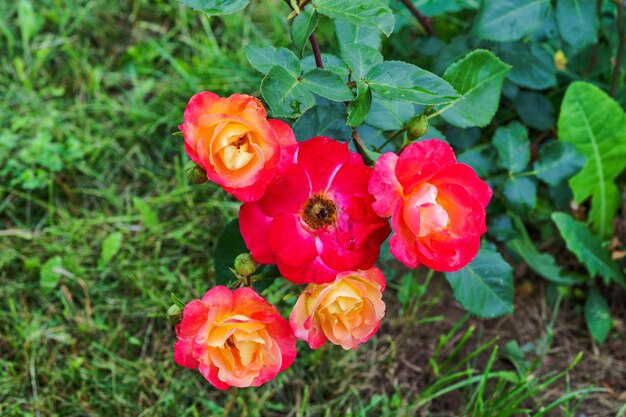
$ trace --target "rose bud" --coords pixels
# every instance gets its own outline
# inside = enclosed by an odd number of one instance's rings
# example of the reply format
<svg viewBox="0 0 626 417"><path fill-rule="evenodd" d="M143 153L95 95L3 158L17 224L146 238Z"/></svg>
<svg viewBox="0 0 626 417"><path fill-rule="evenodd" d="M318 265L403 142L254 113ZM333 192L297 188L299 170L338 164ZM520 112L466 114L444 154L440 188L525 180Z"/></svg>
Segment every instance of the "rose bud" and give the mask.
<svg viewBox="0 0 626 417"><path fill-rule="evenodd" d="M385 305L382 299L382 293L385 287L385 279L381 271L375 267L365 271L349 271L338 274L335 280L329 283L321 284L309 284L300 295L291 313L290 322L296 336L300 339L305 340L312 349L316 349L322 346L327 340L346 349L353 349L365 342L378 330L380 322L385 312Z"/></svg>
<svg viewBox="0 0 626 417"><path fill-rule="evenodd" d="M425 140L410 144L399 157L393 153L385 153L377 161L369 185L369 190L375 197L374 209L380 216L391 216L393 232L390 242L391 253L399 260L408 266L414 268L422 264L435 270L449 272L461 269L475 257L480 245L480 236L486 232L485 208L493 194L491 188L478 177L471 167L456 162L452 148L441 140Z"/></svg>
<svg viewBox="0 0 626 417"><path fill-rule="evenodd" d="M289 165L297 146L294 135L288 124L278 120L267 119L266 111L259 99L249 96L236 94L224 99L210 92L200 92L192 97L184 113L184 123L178 127L183 133L185 150L191 159L206 171L208 179L220 185L228 192L241 201L255 201L261 198L267 185L278 171Z"/></svg>
<svg viewBox="0 0 626 417"><path fill-rule="evenodd" d="M348 150L348 145L325 137L317 137L300 143L292 165L270 183L263 198L257 202L243 204L240 210L239 221L241 233L252 256L259 263L276 264L283 277L295 283L320 283L332 281L340 271L371 268L378 257L380 247L390 232L387 219L377 215L372 208L373 198L366 189L373 170L365 165L359 155Z"/></svg>
<svg viewBox="0 0 626 417"><path fill-rule="evenodd" d="M273 378L292 364L296 355L296 339L288 323L275 308L250 288L244 287L233 291L224 286L217 286L208 291L201 300L193 300L185 306L181 323L176 326L177 340L174 346L174 359L177 364L192 369L197 369L212 385L221 390L225 390L232 386L237 387L259 386Z"/></svg>

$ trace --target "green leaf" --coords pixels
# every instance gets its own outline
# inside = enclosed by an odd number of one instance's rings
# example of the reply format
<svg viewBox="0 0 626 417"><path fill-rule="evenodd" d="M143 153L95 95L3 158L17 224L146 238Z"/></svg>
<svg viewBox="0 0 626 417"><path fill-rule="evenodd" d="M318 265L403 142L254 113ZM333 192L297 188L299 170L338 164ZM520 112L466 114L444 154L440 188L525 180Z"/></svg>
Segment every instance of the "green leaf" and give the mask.
<svg viewBox="0 0 626 417"><path fill-rule="evenodd" d="M504 184L503 193L505 198L512 210L521 215L526 215L536 206L537 200L537 188L535 183L530 177L509 177Z"/></svg>
<svg viewBox="0 0 626 417"><path fill-rule="evenodd" d="M159 225L159 221L156 213L152 209L149 204L142 199L136 196L132 198L134 207L138 210L142 218L143 224L149 229L153 229Z"/></svg>
<svg viewBox="0 0 626 417"><path fill-rule="evenodd" d="M341 102L351 100L355 97L352 91L342 79L339 75L327 69L316 68L306 73L305 73L301 80L303 85L313 93L333 101Z"/></svg>
<svg viewBox="0 0 626 417"><path fill-rule="evenodd" d="M358 26L366 26L376 28L388 36L392 33L395 25L395 18L391 9L383 2L379 0L313 0L312 4L316 8L319 13L335 19L342 20Z"/></svg>
<svg viewBox="0 0 626 417"><path fill-rule="evenodd" d="M336 73L347 83L349 74L349 69L345 62L342 59L335 55L322 53L322 61L324 69L330 70ZM309 55L302 59L301 62L302 69L304 72L308 72L318 67L317 66L313 55Z"/></svg>
<svg viewBox="0 0 626 417"><path fill-rule="evenodd" d="M614 181L626 166L626 115L619 104L598 88L591 84L583 82L574 82L569 86L564 98L558 122L558 132L560 140L572 144L580 154L586 157L586 162L582 170L568 181L578 205L591 196L591 209L588 217L594 229L603 239L610 238L613 227L612 222L619 205L619 192Z"/></svg>
<svg viewBox="0 0 626 417"><path fill-rule="evenodd" d="M504 61L513 66L511 71L508 76L509 80L520 86L532 89L540 90L552 87L556 85L556 71L552 54L546 50L535 44L512 43L503 45L499 50L498 54Z"/></svg>
<svg viewBox="0 0 626 417"><path fill-rule="evenodd" d="M295 75L284 68L280 66L274 66L268 73L263 80L261 84L261 92L275 117L296 117L315 105L315 98L311 92L304 86L300 77Z"/></svg>
<svg viewBox="0 0 626 417"><path fill-rule="evenodd" d="M426 16L437 16L454 13L466 9L472 9L477 10L480 6L480 0L418 0L413 2L415 6L420 12Z"/></svg>
<svg viewBox="0 0 626 417"><path fill-rule="evenodd" d="M239 11L246 7L249 4L250 0L176 0L181 4L206 13L210 15L218 15L231 14Z"/></svg>
<svg viewBox="0 0 626 417"><path fill-rule="evenodd" d="M233 219L225 225L223 229L218 236L214 252L215 277L218 285L226 285L236 278L229 268L234 268L234 262L236 257L241 254L249 252L242 237L240 232L238 219Z"/></svg>
<svg viewBox="0 0 626 417"><path fill-rule="evenodd" d="M49 259L45 262L41 268L40 273L40 287L43 294L47 296L51 294L52 292L57 286L60 280L61 276L57 269L62 267L62 258L58 255Z"/></svg>
<svg viewBox="0 0 626 417"><path fill-rule="evenodd" d="M419 105L404 101L386 100L379 96L373 99L371 108L366 120L367 124L380 129L389 131L392 130L398 130L404 128L406 123L415 115L421 113L421 110L418 110Z"/></svg>
<svg viewBox="0 0 626 417"><path fill-rule="evenodd" d="M357 96L348 106L348 118L347 123L349 126L356 127L363 123L370 110L372 99L371 89L362 81L357 81Z"/></svg>
<svg viewBox="0 0 626 417"><path fill-rule="evenodd" d="M367 46L379 50L381 46L381 32L375 28L357 25L341 20L335 20L335 29L340 48L345 46L357 44Z"/></svg>
<svg viewBox="0 0 626 417"><path fill-rule="evenodd" d="M584 282L582 278L566 272L562 270L560 266L556 265L554 257L547 253L540 253L533 243L522 220L518 216L513 216L513 220L515 224L515 229L519 232L518 236L506 242L506 246L523 259L530 268L545 279L558 285L575 285Z"/></svg>
<svg viewBox="0 0 626 417"><path fill-rule="evenodd" d="M484 144L472 148L460 154L457 159L459 163L463 163L470 166L474 169L478 176L484 179L490 174L496 170L496 151L494 147L488 144Z"/></svg>
<svg viewBox="0 0 626 417"><path fill-rule="evenodd" d="M318 23L318 15L314 8L310 7L306 7L292 20L291 33L292 41L297 52L301 56L303 53L310 36L314 31Z"/></svg>
<svg viewBox="0 0 626 417"><path fill-rule="evenodd" d="M544 95L537 92L528 92L524 91L517 94L514 101L516 111L525 125L541 131L547 130L554 126L555 122L554 107L550 101Z"/></svg>
<svg viewBox="0 0 626 417"><path fill-rule="evenodd" d="M539 158L534 164L533 168L536 174L537 178L552 186L556 186L565 180L571 177L579 171L583 166L586 158L579 154L571 144L561 141L552 141L542 146L539 151Z"/></svg>
<svg viewBox="0 0 626 417"><path fill-rule="evenodd" d="M603 277L607 283L611 280L626 288L626 281L619 267L612 259L608 251L602 247L602 243L599 237L591 233L591 232L585 224L577 221L567 214L558 212L552 214L551 218L555 223L569 250L574 253L579 260L584 264L592 277L599 275Z"/></svg>
<svg viewBox="0 0 626 417"><path fill-rule="evenodd" d="M484 0L476 25L477 33L481 38L494 41L504 42L517 40L531 34L537 29L544 25L550 16L551 10L550 0Z"/></svg>
<svg viewBox="0 0 626 417"><path fill-rule="evenodd" d="M603 343L605 342L612 327L612 319L609 306L606 300L595 288L591 288L584 307L584 315L587 326L594 340L599 343Z"/></svg>
<svg viewBox="0 0 626 417"><path fill-rule="evenodd" d="M342 47L341 51L341 55L343 59L348 65L352 72L352 76L353 80L360 80L375 66L383 62L383 58L380 52L376 49L363 45L353 44Z"/></svg>
<svg viewBox="0 0 626 417"><path fill-rule="evenodd" d="M123 234L120 232L114 232L107 236L104 240L102 244L101 254L97 265L101 268L107 265L120 250L123 238Z"/></svg>
<svg viewBox="0 0 626 417"><path fill-rule="evenodd" d="M455 297L468 312L484 318L492 318L508 314L513 312L513 279L511 266L503 260L500 254L490 249L482 248L474 260L460 271L444 274L451 286Z"/></svg>
<svg viewBox="0 0 626 417"><path fill-rule="evenodd" d="M319 104L305 112L293 125L293 131L299 142L317 136L327 136L342 141L350 140L351 130L346 124L347 115L346 108L343 104L333 103L328 103L331 105L321 105Z"/></svg>
<svg viewBox="0 0 626 417"><path fill-rule="evenodd" d="M427 105L445 104L462 98L448 82L431 73L411 64L397 61L387 61L377 65L368 72L365 78L373 92L389 100L402 100Z"/></svg>
<svg viewBox="0 0 626 417"><path fill-rule="evenodd" d="M599 21L595 2L588 0L557 0L556 18L561 37L568 43L578 49L582 49L586 46L597 42L597 36Z"/></svg>
<svg viewBox="0 0 626 417"><path fill-rule="evenodd" d="M518 122L514 121L503 127L498 128L494 136L493 143L497 149L500 157L500 163L503 168L508 169L510 173L518 173L525 169L529 162L530 158L530 143L528 138L528 134L524 126Z"/></svg>
<svg viewBox="0 0 626 417"><path fill-rule="evenodd" d="M300 62L296 55L291 51L285 48L276 48L272 46L261 47L254 45L247 45L244 49L247 58L251 65L258 71L266 75L274 66L278 66L282 67L289 72L299 76L301 72Z"/></svg>
<svg viewBox="0 0 626 417"><path fill-rule="evenodd" d="M443 112L442 117L446 122L459 127L486 126L491 120L497 111L503 82L512 67L504 63L490 52L485 50L475 50L450 66L443 75L443 79L449 82L464 98L437 110Z"/></svg>

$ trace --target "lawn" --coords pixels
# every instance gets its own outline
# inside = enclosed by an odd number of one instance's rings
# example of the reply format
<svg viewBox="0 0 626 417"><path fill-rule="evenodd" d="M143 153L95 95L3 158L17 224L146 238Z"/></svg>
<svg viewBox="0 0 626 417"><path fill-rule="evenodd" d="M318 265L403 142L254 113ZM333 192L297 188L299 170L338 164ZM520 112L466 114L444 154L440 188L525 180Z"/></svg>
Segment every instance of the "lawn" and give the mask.
<svg viewBox="0 0 626 417"><path fill-rule="evenodd" d="M626 397L626 293L620 287L607 291L615 322L613 336L604 344L596 344L587 333L576 294L553 293L553 288L522 264L515 267L515 314L487 321L471 317L459 306L442 276L419 269L409 271L394 260L384 259L388 269L387 314L378 335L355 351L329 345L313 352L300 341L298 362L263 387L216 391L199 373L177 366L172 359L175 331L166 318L172 292L184 300L198 298L216 282L213 255L217 237L225 223L236 217L239 203L215 184L190 185L183 169L188 160L178 128L190 96L202 90L226 96L239 91L258 96L262 76L249 63L242 47L251 44L291 47L287 8L281 0L256 1L241 13L213 18L168 0L37 0L0 1L0 303L0 416L461 416L498 417L503 405L518 399L537 416L624 416ZM292 306L297 295L293 286L276 281L264 294L273 302ZM331 21L320 21L318 38L322 47L336 48ZM401 57L398 36L382 47Z"/></svg>

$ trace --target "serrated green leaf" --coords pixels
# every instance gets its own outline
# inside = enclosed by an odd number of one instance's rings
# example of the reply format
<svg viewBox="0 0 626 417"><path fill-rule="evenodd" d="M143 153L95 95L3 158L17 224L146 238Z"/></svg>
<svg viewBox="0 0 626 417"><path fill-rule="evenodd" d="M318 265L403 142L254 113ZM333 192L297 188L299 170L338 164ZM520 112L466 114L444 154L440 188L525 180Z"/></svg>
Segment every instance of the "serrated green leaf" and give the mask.
<svg viewBox="0 0 626 417"><path fill-rule="evenodd" d="M330 102L328 106L319 104L305 112L293 125L293 131L298 141L302 141L317 136L327 136L342 141L350 140L351 130L346 124L347 114L345 105L337 103L334 105Z"/></svg>
<svg viewBox="0 0 626 417"><path fill-rule="evenodd" d="M274 66L266 75L261 84L261 92L275 117L296 117L315 105L315 98L311 92L304 86L300 77L295 75L284 68L280 66Z"/></svg>
<svg viewBox="0 0 626 417"><path fill-rule="evenodd" d="M375 66L367 73L365 78L373 92L389 100L407 101L427 105L445 104L462 98L449 83L437 76L414 65L398 61L386 61Z"/></svg>
<svg viewBox="0 0 626 417"><path fill-rule="evenodd" d="M395 18L391 9L383 2L379 0L313 0L312 3L319 13L335 19L342 20L358 26L367 26L376 28L388 36L392 33L395 25Z"/></svg>
<svg viewBox="0 0 626 417"><path fill-rule="evenodd" d="M49 259L45 262L41 268L40 273L40 287L43 294L47 296L51 294L52 292L57 286L60 280L61 275L56 269L62 267L62 258L58 255Z"/></svg>
<svg viewBox="0 0 626 417"><path fill-rule="evenodd" d="M405 125L412 117L421 112L421 110L417 110L420 106L410 102L403 101L387 100L379 96L373 97L370 111L366 119L367 124L380 129L389 131L403 129Z"/></svg>
<svg viewBox="0 0 626 417"><path fill-rule="evenodd" d="M527 131L523 125L516 121L508 124L507 126L498 128L494 136L493 143L497 149L500 157L500 163L503 168L507 169L511 173L519 173L525 169L530 159L530 144Z"/></svg>
<svg viewBox="0 0 626 417"><path fill-rule="evenodd" d="M517 40L531 34L545 23L548 19L552 10L550 0L484 0L481 10L476 23L477 35L484 39L501 42L505 42Z"/></svg>
<svg viewBox="0 0 626 417"><path fill-rule="evenodd" d="M441 113L444 120L452 125L464 128L475 126L483 127L489 123L497 111L503 82L512 67L504 63L489 51L483 50L475 50L450 66L443 75L443 79L448 82L465 98L437 109Z"/></svg>
<svg viewBox="0 0 626 417"><path fill-rule="evenodd" d="M330 70L336 73L347 83L348 81L349 69L345 62L342 59L335 55L322 53L321 56L324 69ZM301 62L302 69L304 72L308 72L318 67L317 66L313 55L309 55L302 59Z"/></svg>
<svg viewBox="0 0 626 417"><path fill-rule="evenodd" d="M345 101L349 101L353 99L354 95L352 91L342 79L339 75L327 69L316 68L306 73L305 73L301 80L303 85L313 93L333 101L341 102Z"/></svg>
<svg viewBox="0 0 626 417"><path fill-rule="evenodd" d="M231 14L239 11L246 7L250 2L250 0L176 0L181 4L206 13L210 15L218 15Z"/></svg>
<svg viewBox="0 0 626 417"><path fill-rule="evenodd" d="M539 151L539 158L534 164L533 168L536 174L537 178L552 186L556 186L581 170L585 162L585 157L579 154L573 146L567 142L557 141L552 141L542 146Z"/></svg>
<svg viewBox="0 0 626 417"><path fill-rule="evenodd" d="M314 31L318 23L318 15L314 8L310 7L306 7L292 20L291 33L292 41L297 52L301 56L302 56L308 40L310 36Z"/></svg>
<svg viewBox="0 0 626 417"><path fill-rule="evenodd" d="M102 244L101 254L98 262L98 266L102 268L107 265L120 250L123 239L123 234L120 232L113 232L105 238Z"/></svg>
<svg viewBox="0 0 626 417"><path fill-rule="evenodd" d="M563 271L556 263L554 257L547 253L540 253L532 242L524 224L519 217L514 216L513 221L518 234L515 238L506 241L506 246L522 258L531 269L549 281L559 285L576 285L585 282L583 278Z"/></svg>
<svg viewBox="0 0 626 417"><path fill-rule="evenodd" d="M488 144L484 144L472 148L460 154L457 159L459 163L463 163L470 166L474 169L478 176L484 179L497 169L496 159L497 161L497 152L495 148Z"/></svg>
<svg viewBox="0 0 626 417"><path fill-rule="evenodd" d="M357 81L357 96L348 106L348 118L347 123L349 126L356 127L362 125L370 110L372 99L371 89L362 81Z"/></svg>
<svg viewBox="0 0 626 417"><path fill-rule="evenodd" d="M542 131L547 130L554 126L555 122L554 106L543 94L536 92L528 92L524 91L517 94L513 101L514 101L516 111L524 124L534 129Z"/></svg>
<svg viewBox="0 0 626 417"><path fill-rule="evenodd" d="M612 327L612 319L609 306L606 300L595 288L591 288L584 306L584 315L587 326L594 340L599 343L604 343L606 340Z"/></svg>
<svg viewBox="0 0 626 417"><path fill-rule="evenodd" d="M551 218L555 223L569 250L574 253L587 269L592 277L599 275L603 277L607 283L611 280L626 288L626 281L623 274L617 264L612 260L608 251L602 247L601 239L593 234L586 225L575 220L566 213L557 212L552 214Z"/></svg>
<svg viewBox="0 0 626 417"><path fill-rule="evenodd" d="M238 219L233 219L225 225L223 229L218 236L214 252L215 277L218 285L226 285L230 282L235 280L235 277L231 270L234 266L235 258L240 254L249 252L242 237L240 232Z"/></svg>
<svg viewBox="0 0 626 417"><path fill-rule="evenodd" d="M133 204L140 214L142 218L143 223L147 228L152 229L158 226L159 222L158 217L155 211L151 208L149 204L142 199L136 196L132 198Z"/></svg>
<svg viewBox="0 0 626 417"><path fill-rule="evenodd" d="M474 260L464 268L457 272L447 273L445 275L452 288L455 297L468 312L484 318L492 318L508 314L513 312L513 279L511 266L503 260L500 254L490 249L482 248Z"/></svg>
<svg viewBox="0 0 626 417"><path fill-rule="evenodd" d="M365 45L354 44L350 45L345 45L341 50L341 55L343 59L348 65L351 70L353 80L360 80L375 66L383 62L383 57L378 50Z"/></svg>
<svg viewBox="0 0 626 417"><path fill-rule="evenodd" d="M512 210L521 215L526 215L536 206L537 200L537 188L535 183L530 177L511 177L506 180L503 189L503 193L506 200Z"/></svg>
<svg viewBox="0 0 626 417"><path fill-rule="evenodd" d="M268 73L272 67L279 66L291 73L297 76L301 74L301 69L300 62L296 55L291 51L285 48L276 48L272 46L261 47L254 45L247 45L244 49L247 58L251 65L258 71L264 74Z"/></svg>
<svg viewBox="0 0 626 417"><path fill-rule="evenodd" d="M561 37L568 43L578 49L597 42L598 25L599 23L595 2L588 0L558 0L556 10L556 19Z"/></svg>
<svg viewBox="0 0 626 417"><path fill-rule="evenodd" d="M567 90L561 108L558 124L559 140L573 145L579 153L586 157L586 162L582 170L568 181L578 205L591 196L591 208L589 219L595 231L604 239L610 238L613 227L612 222L619 205L619 192L613 180L626 168L626 115L618 103L594 85L583 82L574 82Z"/></svg>
<svg viewBox="0 0 626 417"><path fill-rule="evenodd" d="M366 26L356 25L346 21L340 20L335 20L335 29L340 48L342 48L347 45L352 45L357 44L367 46L379 50L381 46L381 33L378 29Z"/></svg>
<svg viewBox="0 0 626 417"><path fill-rule="evenodd" d="M508 76L509 80L520 86L532 89L540 90L552 87L556 85L556 71L552 54L536 44L516 43L504 44L499 48L498 53L502 60L513 66Z"/></svg>

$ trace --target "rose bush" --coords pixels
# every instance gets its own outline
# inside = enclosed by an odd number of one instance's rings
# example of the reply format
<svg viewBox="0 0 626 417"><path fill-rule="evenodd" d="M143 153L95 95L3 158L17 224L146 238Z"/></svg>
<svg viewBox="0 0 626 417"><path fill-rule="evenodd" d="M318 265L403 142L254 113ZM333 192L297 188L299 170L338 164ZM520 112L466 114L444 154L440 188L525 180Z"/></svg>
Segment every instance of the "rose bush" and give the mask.
<svg viewBox="0 0 626 417"><path fill-rule="evenodd" d="M309 284L300 295L291 313L290 322L296 336L300 339L305 340L312 349L317 349L329 341L346 349L354 349L359 345L365 342L377 331L385 311L385 305L382 299L382 293L385 288L386 282L383 274L379 269L374 267L366 271L347 271L339 273L333 282L322 284Z"/></svg>
<svg viewBox="0 0 626 417"><path fill-rule="evenodd" d="M390 240L391 253L407 266L414 268L421 264L438 271L456 271L467 265L476 255L480 246L480 238L486 231L485 209L492 195L490 187L478 177L471 167L457 162L452 148L441 140L425 140L412 143L399 156L390 152L383 154L376 163L369 185L369 191L377 198L372 208L381 216L391 216L394 233Z"/></svg>
<svg viewBox="0 0 626 417"><path fill-rule="evenodd" d="M380 247L390 232L387 220L376 214L372 208L373 198L368 192L368 185L373 169L366 166L359 155L348 150L348 145L325 137L318 137L300 143L292 165L270 183L263 198L257 202L243 204L240 210L240 227L242 235L256 262L268 264L276 263L283 277L295 283L322 283L331 281L342 271L370 268L378 258Z"/></svg>
<svg viewBox="0 0 626 417"><path fill-rule="evenodd" d="M208 178L242 201L255 201L261 198L267 185L272 179L277 171L289 164L296 147L295 137L289 125L279 120L267 119L266 110L259 100L248 95L234 94L227 98L220 97L210 92L200 92L192 97L184 113L184 122L178 128L183 132L185 149L189 157L205 170Z"/></svg>
<svg viewBox="0 0 626 417"><path fill-rule="evenodd" d="M250 288L244 287L233 291L223 286L217 286L208 291L201 300L193 300L184 307L182 321L176 327L177 340L174 346L174 359L176 363L187 368L196 369L216 388L223 390L233 386L238 387L259 386L273 378L280 372L291 366L296 356L296 339L292 332L289 324L275 308Z"/></svg>

